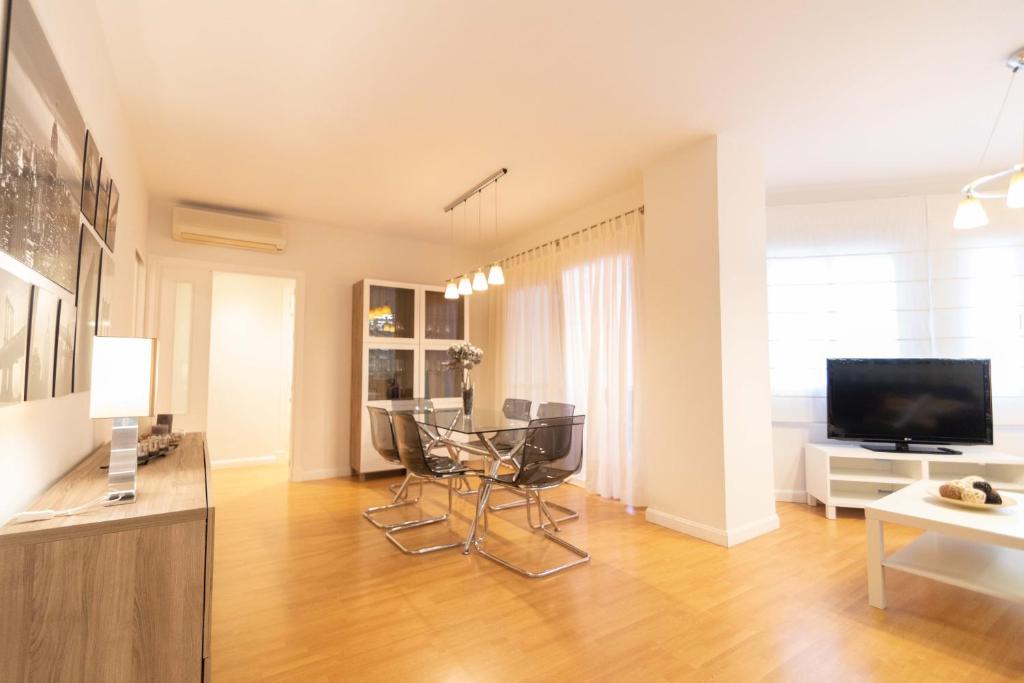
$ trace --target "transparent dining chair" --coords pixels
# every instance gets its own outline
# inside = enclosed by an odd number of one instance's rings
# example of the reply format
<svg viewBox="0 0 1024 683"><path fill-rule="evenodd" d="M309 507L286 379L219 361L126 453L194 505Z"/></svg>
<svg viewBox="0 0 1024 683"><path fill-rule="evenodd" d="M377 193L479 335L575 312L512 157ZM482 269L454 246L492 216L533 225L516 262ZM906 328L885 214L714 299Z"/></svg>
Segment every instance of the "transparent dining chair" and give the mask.
<svg viewBox="0 0 1024 683"><path fill-rule="evenodd" d="M411 476L426 480L447 482L448 490L448 512L442 516L405 524L386 529L385 536L405 554L423 554L445 549L463 546L463 540L459 539L452 543L410 548L400 542L397 537L398 533L443 521L451 514L453 499L452 482L469 475L480 476L482 472L464 466L455 457L431 455L424 447L421 429L410 412L396 412L391 415L399 460Z"/></svg>
<svg viewBox="0 0 1024 683"><path fill-rule="evenodd" d="M540 497L541 492L560 486L567 478L579 472L582 467L584 416L540 418L531 421L520 454L520 465L516 472L492 477L484 475L488 486L499 486L525 493L529 526L539 531L548 539L573 553L577 558L565 563L536 571L529 570L488 550L486 546L488 510L484 507L484 533L477 539L476 548L484 556L527 577L537 578L553 574L589 561L589 553L552 533L560 531L558 522L550 512L551 505ZM531 511L534 503L538 507L539 524L533 525ZM545 516L549 522L542 521Z"/></svg>
<svg viewBox="0 0 1024 683"><path fill-rule="evenodd" d="M381 457L399 467L403 466L401 461L396 443L391 416L384 408L367 406L370 422L369 422L372 445ZM419 479L419 496L410 498L409 489L418 477L414 473L407 471L405 478L396 490L392 487L395 495L391 503L367 508L362 515L378 528L389 529L417 522L442 521L447 517L434 517L389 524L382 523L373 517L378 513L414 504L420 500L423 492L422 479Z"/></svg>
<svg viewBox="0 0 1024 683"><path fill-rule="evenodd" d="M564 417L575 415L575 404L555 402L544 402L538 405L537 418ZM550 502L546 505L562 512L563 516L559 517L557 521L562 523L574 520L579 518L579 512L557 503ZM488 508L493 512L522 507L529 505L529 498L524 498L506 503L493 505ZM513 455L513 461L517 457ZM538 492L538 499L541 494ZM529 508L527 512L529 517Z"/></svg>

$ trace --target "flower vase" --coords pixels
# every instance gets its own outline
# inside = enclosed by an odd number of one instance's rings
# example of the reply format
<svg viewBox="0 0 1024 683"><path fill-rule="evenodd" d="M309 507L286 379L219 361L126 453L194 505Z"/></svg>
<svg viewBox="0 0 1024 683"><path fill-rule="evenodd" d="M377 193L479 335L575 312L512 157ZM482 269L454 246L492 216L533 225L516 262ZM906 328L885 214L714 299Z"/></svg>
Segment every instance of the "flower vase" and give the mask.
<svg viewBox="0 0 1024 683"><path fill-rule="evenodd" d="M464 415L468 417L472 416L473 408L474 389L471 377L470 370L463 368L461 389L462 393L462 405Z"/></svg>

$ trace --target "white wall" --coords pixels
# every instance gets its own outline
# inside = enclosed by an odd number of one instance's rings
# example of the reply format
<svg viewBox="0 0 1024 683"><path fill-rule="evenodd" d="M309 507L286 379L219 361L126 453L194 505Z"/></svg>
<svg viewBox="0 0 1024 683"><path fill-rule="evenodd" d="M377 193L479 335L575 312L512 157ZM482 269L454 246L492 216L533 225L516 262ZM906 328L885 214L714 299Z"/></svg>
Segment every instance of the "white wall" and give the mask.
<svg viewBox="0 0 1024 683"><path fill-rule="evenodd" d="M305 320L305 329L296 332L296 425L293 456L293 479L313 479L349 474L349 448L352 300L352 285L363 278L441 284L453 274L486 263L485 254L470 249L371 234L343 228L289 220L288 249L279 255L175 242L171 237L171 202L151 201L149 246L153 259L168 257L200 265L209 263L212 270L230 271L233 265L243 271L257 272L264 269L302 273L300 286L306 309L296 316ZM470 329L472 340L486 337L486 316L477 316L471 311Z"/></svg>
<svg viewBox="0 0 1024 683"><path fill-rule="evenodd" d="M825 439L825 356L891 356L992 357L995 449L1024 455L1024 219L1024 211L1004 209L998 201L985 203L992 225L972 231L954 231L952 225L958 194L917 195L772 206L768 210L769 299L776 499L801 501L805 499L803 444Z"/></svg>
<svg viewBox="0 0 1024 683"><path fill-rule="evenodd" d="M779 527L774 511L767 350L765 258L764 180L759 151L748 141L729 135L716 135L677 150L644 169L645 240L641 423L649 473L647 520L728 547Z"/></svg>
<svg viewBox="0 0 1024 683"><path fill-rule="evenodd" d="M93 4L84 2L32 2L37 14L88 128L95 132L102 153L120 192L118 234L115 254L116 272L112 317L113 334L131 334L135 250L146 254L147 191L133 152ZM0 521L27 507L37 496L109 435L100 422L95 427L88 416L88 393L78 393L62 398L31 402L0 409Z"/></svg>
<svg viewBox="0 0 1024 683"><path fill-rule="evenodd" d="M289 450L290 398L292 371L292 343L294 319L291 305L295 292L294 279L214 272L212 286L207 435L212 463L216 466L286 459Z"/></svg>

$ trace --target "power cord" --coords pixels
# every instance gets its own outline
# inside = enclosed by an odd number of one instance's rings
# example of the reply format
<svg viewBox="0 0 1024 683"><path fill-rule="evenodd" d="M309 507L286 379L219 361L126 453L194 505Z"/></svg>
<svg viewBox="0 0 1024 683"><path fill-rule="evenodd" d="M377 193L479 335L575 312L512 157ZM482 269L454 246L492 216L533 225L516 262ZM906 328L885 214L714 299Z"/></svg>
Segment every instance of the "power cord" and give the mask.
<svg viewBox="0 0 1024 683"><path fill-rule="evenodd" d="M39 521L51 519L56 517L76 515L96 507L121 500L127 492L110 492L88 503L75 507L62 510L54 510L50 509L44 510L22 512L11 517L10 523L21 523Z"/></svg>

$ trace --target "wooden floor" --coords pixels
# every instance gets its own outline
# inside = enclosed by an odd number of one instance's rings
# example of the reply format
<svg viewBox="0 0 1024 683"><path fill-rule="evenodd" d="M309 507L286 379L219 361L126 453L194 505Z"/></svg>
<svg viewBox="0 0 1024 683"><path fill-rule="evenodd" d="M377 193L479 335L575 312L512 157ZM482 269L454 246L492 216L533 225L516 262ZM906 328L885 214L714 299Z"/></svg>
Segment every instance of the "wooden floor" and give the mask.
<svg viewBox="0 0 1024 683"><path fill-rule="evenodd" d="M512 681L516 680L699 681L1024 681L1024 607L895 572L889 572L889 610L879 611L867 606L863 518L855 512L827 521L820 507L780 503L781 530L728 550L652 525L618 505L566 486L552 498L583 510L583 520L567 525L563 535L592 552L592 563L543 580L527 580L481 557L450 550L419 557L404 556L358 514L363 509L386 501L389 478L366 483L345 479L290 484L280 468L247 468L215 471L217 515L213 617L214 681ZM490 537L499 551L524 547L532 560L556 560L555 546L527 536L521 509L492 524ZM449 529L436 525L420 540L436 540L467 527L460 517ZM887 526L889 548L907 543L917 532ZM442 488L427 486L428 510L439 511L446 500Z"/></svg>

